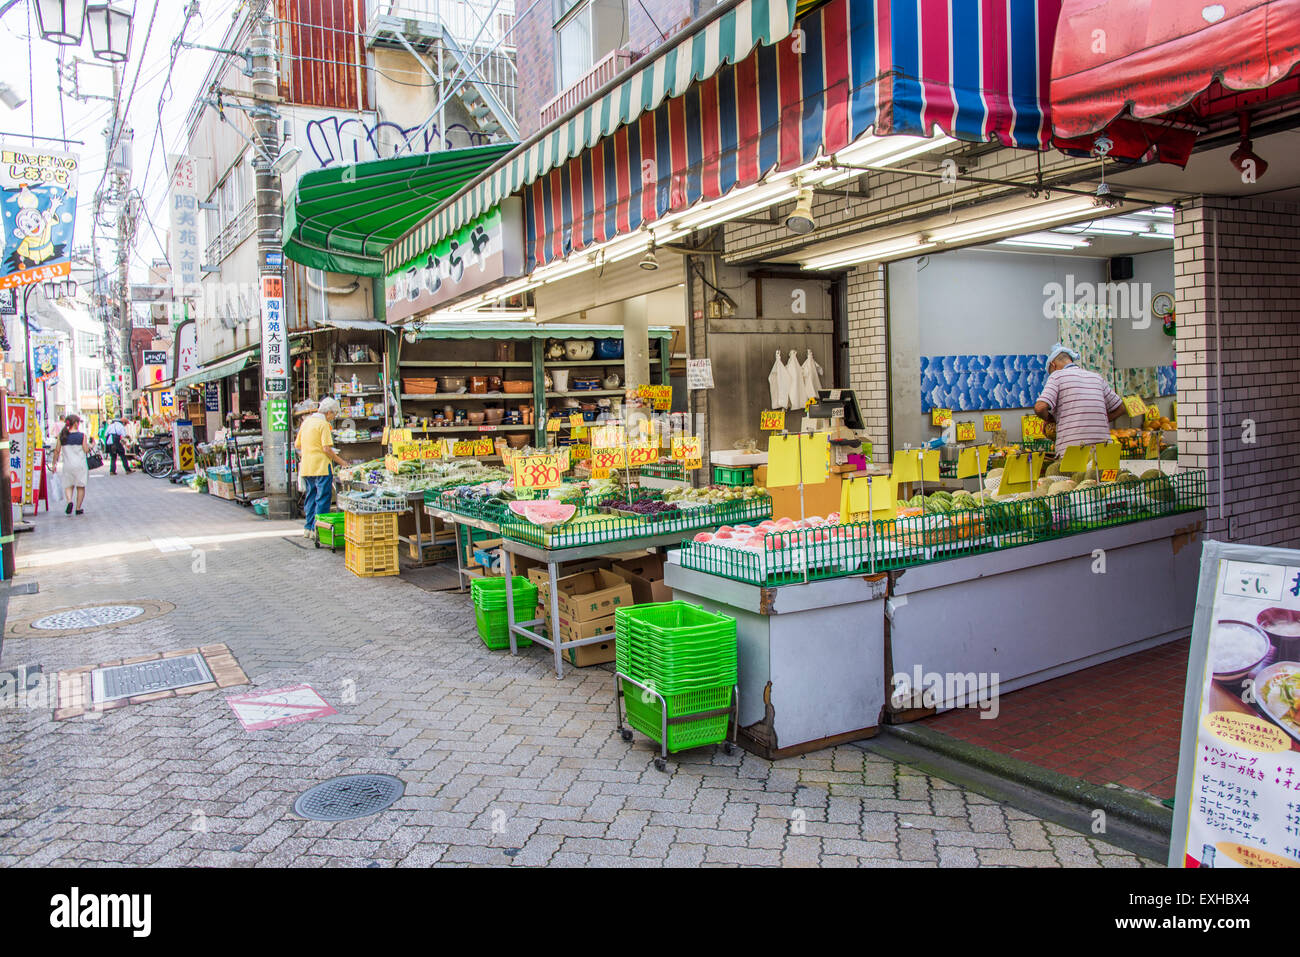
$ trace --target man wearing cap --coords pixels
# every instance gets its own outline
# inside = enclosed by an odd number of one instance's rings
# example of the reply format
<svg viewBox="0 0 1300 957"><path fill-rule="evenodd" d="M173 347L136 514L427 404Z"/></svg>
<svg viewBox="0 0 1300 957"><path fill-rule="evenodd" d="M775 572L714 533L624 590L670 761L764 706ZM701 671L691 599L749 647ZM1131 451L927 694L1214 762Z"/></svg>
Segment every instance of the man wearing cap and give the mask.
<svg viewBox="0 0 1300 957"><path fill-rule="evenodd" d="M1075 364L1079 354L1058 342L1048 354L1048 379L1033 409L1040 419L1056 424L1055 448L1060 455L1068 447L1109 442L1110 438L1110 422L1125 412L1122 400L1099 374L1086 370Z"/></svg>

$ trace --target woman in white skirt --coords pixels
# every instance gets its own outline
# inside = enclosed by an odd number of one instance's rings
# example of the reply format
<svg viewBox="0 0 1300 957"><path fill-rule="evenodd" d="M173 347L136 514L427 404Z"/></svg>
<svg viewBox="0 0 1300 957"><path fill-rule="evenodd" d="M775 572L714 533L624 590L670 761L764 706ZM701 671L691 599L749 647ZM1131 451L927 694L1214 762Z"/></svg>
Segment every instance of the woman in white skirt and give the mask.
<svg viewBox="0 0 1300 957"><path fill-rule="evenodd" d="M86 436L79 430L81 418L74 413L66 417L64 427L59 434L53 457L56 469L62 463L60 474L67 502L66 514L73 515L75 494L75 514L82 515L89 470L87 461Z"/></svg>

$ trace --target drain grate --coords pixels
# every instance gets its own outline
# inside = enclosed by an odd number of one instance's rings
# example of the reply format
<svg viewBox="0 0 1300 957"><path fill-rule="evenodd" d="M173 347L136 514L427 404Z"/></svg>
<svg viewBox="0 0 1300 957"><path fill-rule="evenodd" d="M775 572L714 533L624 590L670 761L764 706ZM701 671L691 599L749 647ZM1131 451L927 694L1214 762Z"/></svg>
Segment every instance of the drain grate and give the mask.
<svg viewBox="0 0 1300 957"><path fill-rule="evenodd" d="M74 629L82 629L119 624L144 614L144 608L133 605L110 605L73 609L45 616L32 622L31 627L40 630L60 631Z"/></svg>
<svg viewBox="0 0 1300 957"><path fill-rule="evenodd" d="M92 701L98 703L211 682L214 677L200 653L97 669L92 674Z"/></svg>
<svg viewBox="0 0 1300 957"><path fill-rule="evenodd" d="M388 808L404 794L404 781L391 775L361 774L333 778L304 792L295 802L293 808L295 813L310 820L325 821L342 821L372 815Z"/></svg>

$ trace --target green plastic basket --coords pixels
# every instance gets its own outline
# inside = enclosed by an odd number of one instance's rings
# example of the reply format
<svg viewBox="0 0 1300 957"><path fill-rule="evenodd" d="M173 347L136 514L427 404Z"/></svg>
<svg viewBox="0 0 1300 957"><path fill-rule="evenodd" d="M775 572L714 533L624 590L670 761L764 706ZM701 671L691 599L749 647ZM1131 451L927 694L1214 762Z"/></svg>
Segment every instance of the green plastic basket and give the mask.
<svg viewBox="0 0 1300 957"><path fill-rule="evenodd" d="M730 486L748 486L754 484L754 467L732 467L716 465L713 468L713 480L714 484Z"/></svg>
<svg viewBox="0 0 1300 957"><path fill-rule="evenodd" d="M656 742L665 745L670 752L720 743L726 740L730 716L729 712L667 726L667 742L662 741L662 704L658 698L627 682L623 682L625 713L630 726ZM731 708L734 683L697 689L679 694L665 694L669 718L687 717L692 714Z"/></svg>
<svg viewBox="0 0 1300 957"><path fill-rule="evenodd" d="M683 602L668 602L638 605L615 610L616 666L621 673L653 686L666 695L675 695L713 686L734 685L737 672L736 620Z"/></svg>
<svg viewBox="0 0 1300 957"><path fill-rule="evenodd" d="M479 635L486 647L492 650L501 650L509 648L509 633L506 609L496 610L487 610L475 608L476 623ZM527 647L532 644L532 640L516 635L517 648ZM529 620L530 614L521 620Z"/></svg>
<svg viewBox="0 0 1300 957"><path fill-rule="evenodd" d="M501 576L490 576L471 580L471 596L475 607L487 611L505 610L507 606L506 597L506 579ZM537 586L523 576L512 576L512 589L515 609L531 609L537 605Z"/></svg>

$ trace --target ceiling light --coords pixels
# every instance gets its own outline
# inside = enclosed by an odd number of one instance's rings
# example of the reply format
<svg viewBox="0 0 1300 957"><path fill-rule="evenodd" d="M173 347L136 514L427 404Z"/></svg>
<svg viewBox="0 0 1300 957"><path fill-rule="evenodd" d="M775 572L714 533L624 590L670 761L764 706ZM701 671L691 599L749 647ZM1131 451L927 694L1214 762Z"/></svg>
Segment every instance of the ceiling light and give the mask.
<svg viewBox="0 0 1300 957"><path fill-rule="evenodd" d="M1159 206L1135 211L1130 215L1158 218L1163 218L1172 220L1174 215L1174 209L1170 206Z"/></svg>
<svg viewBox="0 0 1300 957"><path fill-rule="evenodd" d="M638 264L641 269L649 271L658 270L659 266L656 256L654 240L653 239L641 258Z"/></svg>
<svg viewBox="0 0 1300 957"><path fill-rule="evenodd" d="M817 225L812 209L813 190L805 187L798 190L795 208L784 223L789 231L798 235L805 235L815 230Z"/></svg>
<svg viewBox="0 0 1300 957"><path fill-rule="evenodd" d="M929 232L925 239L937 243L950 243L991 236L1001 233L1013 234L1027 227L1065 221L1094 211L1096 207L1092 198L1080 197L1069 200L1045 203L935 229Z"/></svg>
<svg viewBox="0 0 1300 957"><path fill-rule="evenodd" d="M1074 249L1086 247L1091 244L1084 238L1065 235L1054 232L1033 232L996 241L998 245L1013 245L1040 248Z"/></svg>
<svg viewBox="0 0 1300 957"><path fill-rule="evenodd" d="M841 250L805 260L802 264L804 268L815 271L836 269L867 262L882 262L900 258L908 258L933 247L935 243L926 241L914 234L907 236L894 238L871 244Z"/></svg>
<svg viewBox="0 0 1300 957"><path fill-rule="evenodd" d="M83 40L86 6L86 0L36 0L36 7L38 27L42 39L61 45L78 46Z"/></svg>

